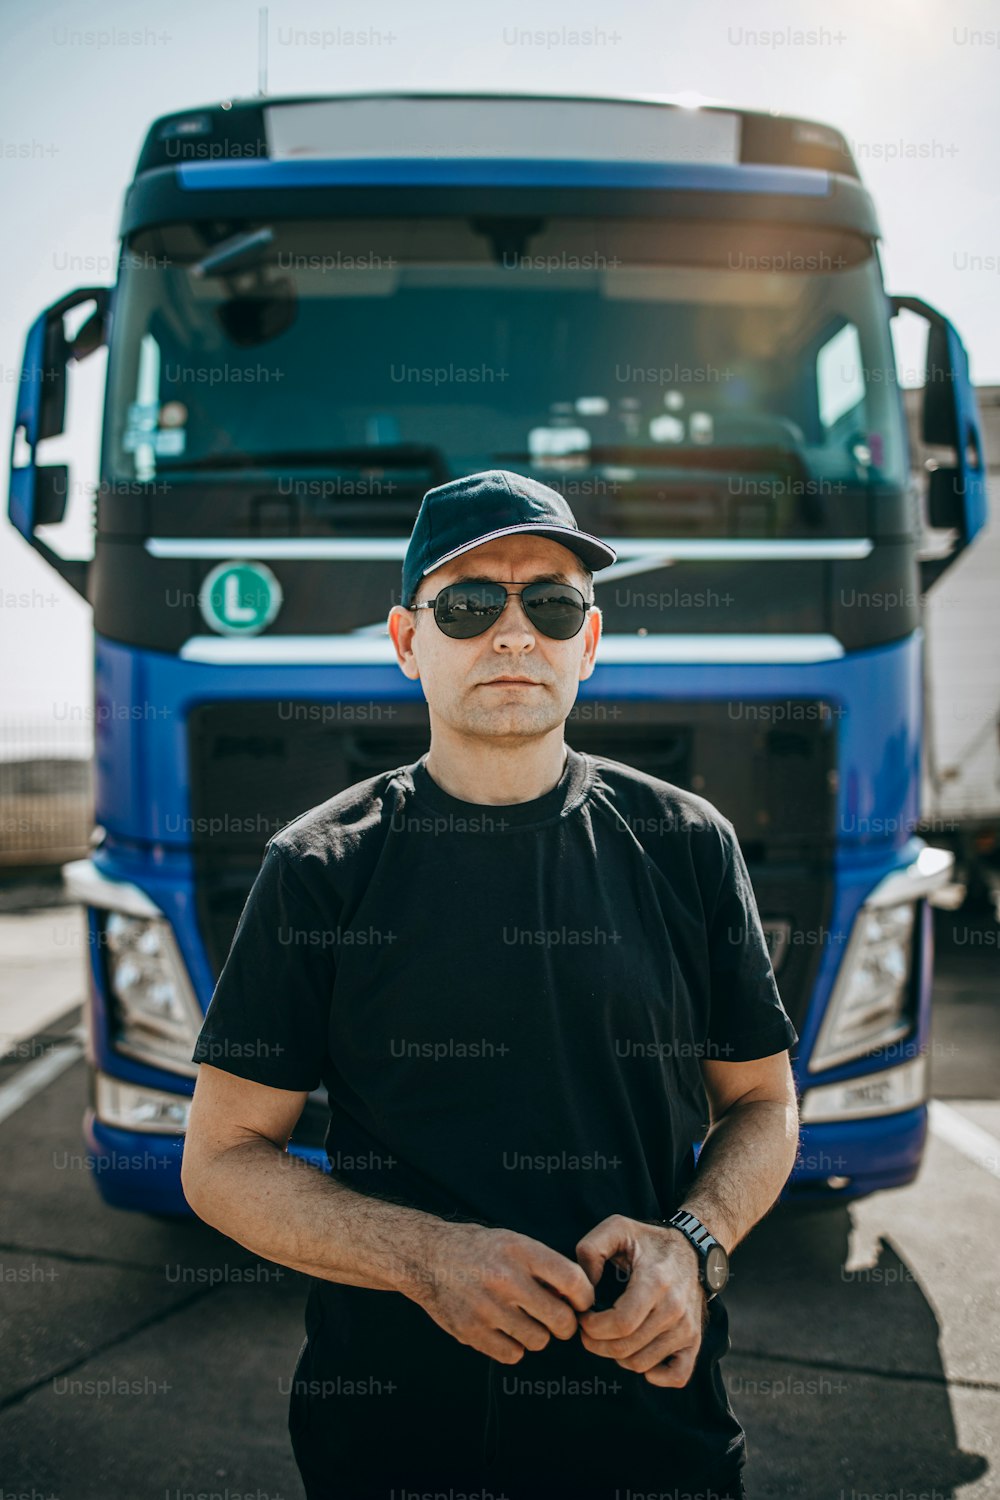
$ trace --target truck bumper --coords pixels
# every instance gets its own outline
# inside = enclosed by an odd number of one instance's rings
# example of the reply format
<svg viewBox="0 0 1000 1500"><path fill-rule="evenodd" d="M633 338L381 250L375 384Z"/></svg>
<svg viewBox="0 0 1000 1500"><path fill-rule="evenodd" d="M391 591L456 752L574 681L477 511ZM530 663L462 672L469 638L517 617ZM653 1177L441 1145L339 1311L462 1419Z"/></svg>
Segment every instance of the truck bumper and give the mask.
<svg viewBox="0 0 1000 1500"><path fill-rule="evenodd" d="M841 958L830 952L802 1034L802 1059L797 1068L803 1105L800 1152L783 1199L793 1202L847 1200L911 1182L918 1170L927 1130L926 1085L922 1067L917 1087L895 1088L909 1070L916 1070L929 1036L931 957L930 915L925 903L914 956L915 1011L911 1036L890 1050L892 1066L875 1065L864 1057L810 1076L808 1066ZM100 1102L96 1088L84 1123L96 1183L105 1201L114 1206L167 1215L190 1215L180 1182L185 1105L194 1084L138 1058L122 1056L112 1044L109 1005L95 910L91 911L90 1055L96 1078L145 1095L137 1112ZM149 891L115 881L98 869L82 894L91 904L122 899L121 890L135 902L146 903L172 925L195 989L206 996L212 990L183 895L188 888L174 875L160 873L157 883L145 876ZM847 932L873 885L873 874L895 881L914 866L915 854L895 857L889 872L867 870L854 876L854 888L843 895L844 909L835 925ZM293 1141L289 1150L323 1169L328 1163L314 1132L302 1146ZM845 1090L844 1101L829 1103L830 1091ZM808 1118L819 1094L826 1096Z"/></svg>
<svg viewBox="0 0 1000 1500"><path fill-rule="evenodd" d="M84 1135L93 1176L102 1198L111 1207L167 1216L194 1217L184 1195L181 1183L181 1165L184 1135L122 1130L98 1119L92 1107L87 1109L84 1119ZM319 1148L293 1146L290 1152L325 1170L328 1164L324 1152Z"/></svg>
<svg viewBox="0 0 1000 1500"><path fill-rule="evenodd" d="M856 1121L802 1126L799 1155L795 1171L782 1195L782 1202L803 1205L855 1200L872 1192L902 1186L912 1181L918 1172L927 1132L926 1104L904 1112ZM181 1186L182 1135L122 1130L98 1119L92 1107L84 1117L85 1140L96 1185L108 1206L159 1215L192 1216ZM325 1171L329 1165L322 1148L291 1145L289 1151Z"/></svg>
<svg viewBox="0 0 1000 1500"><path fill-rule="evenodd" d="M914 1180L919 1169L927 1131L927 1105L922 1105L894 1114L852 1121L806 1124L801 1127L799 1155L793 1175L782 1194L783 1203L827 1203L837 1200L849 1201L879 1190L900 1187Z"/></svg>

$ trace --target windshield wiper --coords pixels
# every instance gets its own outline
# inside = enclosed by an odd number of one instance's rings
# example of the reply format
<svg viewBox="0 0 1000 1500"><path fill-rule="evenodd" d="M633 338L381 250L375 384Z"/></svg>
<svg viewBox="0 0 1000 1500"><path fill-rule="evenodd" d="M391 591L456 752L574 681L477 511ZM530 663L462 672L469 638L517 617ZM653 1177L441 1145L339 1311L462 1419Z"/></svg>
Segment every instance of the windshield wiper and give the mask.
<svg viewBox="0 0 1000 1500"><path fill-rule="evenodd" d="M592 469L607 465L645 469L691 469L721 472L789 472L795 477L806 478L808 472L802 458L794 449L777 446L726 446L705 444L696 446L652 448L644 445L595 445L545 460L542 464L528 452L495 453L494 458L499 462L554 468L561 457L573 471L580 467Z"/></svg>
<svg viewBox="0 0 1000 1500"><path fill-rule="evenodd" d="M159 462L158 470L162 472L244 469L256 470L307 467L365 470L417 470L431 477L435 484L446 482L451 476L445 456L439 448L429 444L402 443L312 450L297 449L211 454L173 464Z"/></svg>
<svg viewBox="0 0 1000 1500"><path fill-rule="evenodd" d="M191 274L199 279L224 273L236 268L247 269L258 266L265 262L274 239L274 229L268 226L251 232L238 234L217 244L199 261L191 265Z"/></svg>

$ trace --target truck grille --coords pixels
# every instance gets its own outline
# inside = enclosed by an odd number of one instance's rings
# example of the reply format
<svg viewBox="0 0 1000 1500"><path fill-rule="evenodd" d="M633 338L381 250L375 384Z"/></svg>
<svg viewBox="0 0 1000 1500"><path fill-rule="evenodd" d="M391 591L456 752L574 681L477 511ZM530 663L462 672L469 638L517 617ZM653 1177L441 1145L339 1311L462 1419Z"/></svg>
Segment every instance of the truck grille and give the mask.
<svg viewBox="0 0 1000 1500"><path fill-rule="evenodd" d="M734 823L749 867L785 1006L797 1025L801 1023L820 958L830 910L836 795L836 720L825 704L813 701L695 703L592 699L578 702L566 723L566 741L576 749L607 756L707 797ZM190 786L198 921L214 973L219 974L269 836L306 810L356 782L417 759L430 745L426 703L364 703L366 718L352 717L352 703L280 700L204 704L193 710L189 720Z"/></svg>

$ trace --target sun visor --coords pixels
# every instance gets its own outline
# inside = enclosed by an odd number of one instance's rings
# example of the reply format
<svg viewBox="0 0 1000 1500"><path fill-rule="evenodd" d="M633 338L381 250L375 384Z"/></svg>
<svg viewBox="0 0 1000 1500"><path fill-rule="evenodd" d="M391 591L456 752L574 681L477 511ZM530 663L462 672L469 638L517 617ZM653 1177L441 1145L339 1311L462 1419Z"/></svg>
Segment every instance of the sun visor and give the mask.
<svg viewBox="0 0 1000 1500"><path fill-rule="evenodd" d="M263 112L270 159L492 158L718 164L736 165L740 159L740 115L734 112L612 101L473 97L421 97L330 99L264 105Z"/></svg>

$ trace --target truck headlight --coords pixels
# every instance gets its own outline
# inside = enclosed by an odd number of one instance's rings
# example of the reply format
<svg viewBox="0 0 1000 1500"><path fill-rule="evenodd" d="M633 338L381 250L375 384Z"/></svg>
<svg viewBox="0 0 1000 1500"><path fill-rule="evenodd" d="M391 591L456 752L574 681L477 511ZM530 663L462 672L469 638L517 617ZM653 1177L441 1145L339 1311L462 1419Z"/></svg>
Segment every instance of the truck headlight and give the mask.
<svg viewBox="0 0 1000 1500"><path fill-rule="evenodd" d="M915 909L914 903L881 909L862 908L858 916L810 1063L810 1071L826 1069L899 1041L911 1028L908 1006Z"/></svg>
<svg viewBox="0 0 1000 1500"><path fill-rule="evenodd" d="M190 1098L160 1090L129 1084L98 1071L94 1081L94 1100L96 1117L103 1123L122 1130L162 1135L181 1134L186 1132L191 1102Z"/></svg>
<svg viewBox="0 0 1000 1500"><path fill-rule="evenodd" d="M114 1004L116 1024L112 1035L115 1049L134 1058L194 1077L198 1066L190 1060L203 1021L169 925L163 918L139 917L111 911L104 914L104 942L108 983Z"/></svg>
<svg viewBox="0 0 1000 1500"><path fill-rule="evenodd" d="M914 1025L912 966L915 949L918 902L948 882L955 861L952 852L924 846L911 865L890 873L872 890L859 910L808 1068L812 1072L830 1068L877 1051L901 1040Z"/></svg>

